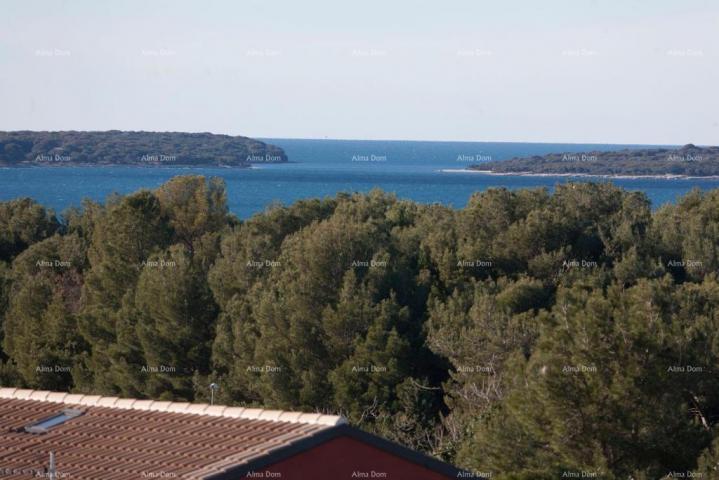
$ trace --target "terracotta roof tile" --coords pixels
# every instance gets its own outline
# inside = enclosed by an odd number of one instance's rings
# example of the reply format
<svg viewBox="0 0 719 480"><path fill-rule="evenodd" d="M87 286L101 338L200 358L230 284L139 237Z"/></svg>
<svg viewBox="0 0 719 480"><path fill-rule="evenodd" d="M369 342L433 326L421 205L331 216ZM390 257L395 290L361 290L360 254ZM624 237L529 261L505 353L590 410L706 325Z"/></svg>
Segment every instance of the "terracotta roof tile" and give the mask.
<svg viewBox="0 0 719 480"><path fill-rule="evenodd" d="M59 478L98 480L160 478L200 479L257 458L274 449L283 447L345 422L342 417L258 409L118 398L5 388L0 388L0 479L33 479L48 466L50 451L55 453ZM83 414L51 428L44 434L26 433L23 427L60 412L65 408L79 408Z"/></svg>

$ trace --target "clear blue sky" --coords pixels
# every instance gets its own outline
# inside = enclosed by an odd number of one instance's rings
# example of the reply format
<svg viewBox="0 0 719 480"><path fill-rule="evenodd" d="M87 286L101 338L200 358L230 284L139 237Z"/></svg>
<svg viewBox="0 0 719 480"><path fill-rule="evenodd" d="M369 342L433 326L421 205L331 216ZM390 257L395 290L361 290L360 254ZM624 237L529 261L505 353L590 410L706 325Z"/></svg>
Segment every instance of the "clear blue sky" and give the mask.
<svg viewBox="0 0 719 480"><path fill-rule="evenodd" d="M415 1L365 0L361 2L251 0L237 1L70 1L4 0L0 14L0 130L102 130L109 129L203 131L263 137L446 140L701 144L719 144L719 0L681 0Z"/></svg>

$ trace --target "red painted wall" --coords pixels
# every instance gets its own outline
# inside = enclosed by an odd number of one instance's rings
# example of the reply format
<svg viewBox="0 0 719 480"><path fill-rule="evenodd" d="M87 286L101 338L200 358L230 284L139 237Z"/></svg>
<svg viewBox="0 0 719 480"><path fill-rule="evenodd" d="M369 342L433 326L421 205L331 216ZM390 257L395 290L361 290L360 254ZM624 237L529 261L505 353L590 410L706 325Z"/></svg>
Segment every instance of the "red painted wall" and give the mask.
<svg viewBox="0 0 719 480"><path fill-rule="evenodd" d="M393 455L385 451L348 437L337 437L318 446L270 466L248 474L245 478L253 478L287 480L354 480L358 479L391 480L444 480L450 478Z"/></svg>

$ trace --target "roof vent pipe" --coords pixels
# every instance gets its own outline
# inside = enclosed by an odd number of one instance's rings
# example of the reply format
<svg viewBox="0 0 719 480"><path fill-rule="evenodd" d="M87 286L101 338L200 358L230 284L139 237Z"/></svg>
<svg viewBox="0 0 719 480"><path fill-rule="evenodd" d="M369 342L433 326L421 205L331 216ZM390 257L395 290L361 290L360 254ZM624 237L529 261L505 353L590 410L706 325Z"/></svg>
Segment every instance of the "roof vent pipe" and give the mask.
<svg viewBox="0 0 719 480"><path fill-rule="evenodd" d="M50 459L48 475L50 480L57 480L57 475L55 461L55 457L54 452L50 452Z"/></svg>
<svg viewBox="0 0 719 480"><path fill-rule="evenodd" d="M211 391L211 405L214 405L214 399L215 391L219 389L219 385L215 383L211 383L209 387Z"/></svg>

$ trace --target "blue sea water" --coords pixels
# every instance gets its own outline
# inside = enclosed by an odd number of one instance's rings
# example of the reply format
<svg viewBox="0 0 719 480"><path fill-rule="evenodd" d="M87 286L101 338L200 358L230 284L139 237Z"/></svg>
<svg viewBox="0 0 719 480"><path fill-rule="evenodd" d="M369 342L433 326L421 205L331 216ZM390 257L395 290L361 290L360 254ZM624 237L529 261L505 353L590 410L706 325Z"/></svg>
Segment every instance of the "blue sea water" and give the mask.
<svg viewBox="0 0 719 480"><path fill-rule="evenodd" d="M246 218L277 202L288 204L303 198L334 196L338 191L366 192L374 188L396 193L398 197L425 203L437 202L459 208L464 206L472 193L496 186L502 186L512 189L532 187L553 187L558 183L570 181L608 181L603 179L561 177L497 176L459 172L469 165L485 159L500 160L520 156L558 152L580 152L639 147L619 145L454 142L369 141L330 140L264 139L285 149L291 163L258 165L251 169L147 167L41 167L0 169L0 201L27 196L59 212L70 206L78 206L85 197L101 202L111 193L128 193L143 188L155 188L175 175L198 174L223 177L227 185L230 210L241 218ZM655 207L675 200L693 188L708 189L719 188L719 179L613 179L613 183L626 189L645 191Z"/></svg>

